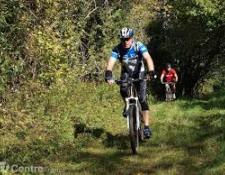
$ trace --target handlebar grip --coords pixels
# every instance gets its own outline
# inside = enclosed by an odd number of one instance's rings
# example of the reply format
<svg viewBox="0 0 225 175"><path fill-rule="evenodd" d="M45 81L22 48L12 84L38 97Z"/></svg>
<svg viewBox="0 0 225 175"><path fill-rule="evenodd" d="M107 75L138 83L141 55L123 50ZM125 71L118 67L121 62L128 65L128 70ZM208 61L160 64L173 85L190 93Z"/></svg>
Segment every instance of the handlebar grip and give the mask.
<svg viewBox="0 0 225 175"><path fill-rule="evenodd" d="M115 80L114 82L117 84L122 84L122 81L120 80Z"/></svg>
<svg viewBox="0 0 225 175"><path fill-rule="evenodd" d="M151 79L157 79L157 76L154 71L148 71L150 72L146 72L145 75L146 76L150 76Z"/></svg>
<svg viewBox="0 0 225 175"><path fill-rule="evenodd" d="M176 82L161 82L161 84L176 84Z"/></svg>
<svg viewBox="0 0 225 175"><path fill-rule="evenodd" d="M157 79L157 75L156 74L152 76L154 77L152 78Z"/></svg>

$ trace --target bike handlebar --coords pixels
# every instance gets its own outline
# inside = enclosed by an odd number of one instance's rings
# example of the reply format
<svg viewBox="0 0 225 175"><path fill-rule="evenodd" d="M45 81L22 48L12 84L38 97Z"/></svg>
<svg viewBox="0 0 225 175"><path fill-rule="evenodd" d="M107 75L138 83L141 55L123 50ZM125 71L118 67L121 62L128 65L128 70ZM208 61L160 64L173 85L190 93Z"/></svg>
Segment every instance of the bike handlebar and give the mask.
<svg viewBox="0 0 225 175"><path fill-rule="evenodd" d="M116 84L128 83L141 82L145 81L150 81L151 79L155 79L158 77L156 75L150 76L152 78L149 80L147 78L139 79L141 78L133 79L135 78L130 78L127 80L115 80Z"/></svg>
<svg viewBox="0 0 225 175"><path fill-rule="evenodd" d="M148 80L146 79L131 79L131 78L128 80L115 80L115 83L120 85L120 84L124 83L128 83L141 82Z"/></svg>
<svg viewBox="0 0 225 175"><path fill-rule="evenodd" d="M161 82L161 84L171 84L172 85L177 83L175 82Z"/></svg>
<svg viewBox="0 0 225 175"><path fill-rule="evenodd" d="M149 81L153 79L156 79L157 77L157 75L155 74L151 74L148 72L146 73L145 74L145 78L139 79L141 78L135 78L137 79L132 78L128 78L128 80L117 80L111 79L117 84L128 83L141 82L145 81ZM147 76L150 76L150 79L147 78Z"/></svg>

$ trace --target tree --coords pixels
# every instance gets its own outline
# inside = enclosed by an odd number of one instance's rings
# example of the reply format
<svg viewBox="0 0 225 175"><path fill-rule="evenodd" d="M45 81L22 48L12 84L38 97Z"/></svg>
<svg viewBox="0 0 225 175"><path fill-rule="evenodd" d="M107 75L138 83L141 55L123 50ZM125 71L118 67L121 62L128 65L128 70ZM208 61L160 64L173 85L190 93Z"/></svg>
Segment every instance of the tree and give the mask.
<svg viewBox="0 0 225 175"><path fill-rule="evenodd" d="M180 67L183 74L182 78L182 90L184 94L192 96L197 93L199 88L203 85L204 80L210 76L223 64L225 49L224 38L225 40L225 4L223 0L214 1L212 0L193 0L189 1L183 0L178 1L170 1L164 4L162 10L162 16L158 23L158 26L161 32L154 36L161 35L161 39L156 52L165 51L168 61L175 63L175 59L180 61L178 66Z"/></svg>

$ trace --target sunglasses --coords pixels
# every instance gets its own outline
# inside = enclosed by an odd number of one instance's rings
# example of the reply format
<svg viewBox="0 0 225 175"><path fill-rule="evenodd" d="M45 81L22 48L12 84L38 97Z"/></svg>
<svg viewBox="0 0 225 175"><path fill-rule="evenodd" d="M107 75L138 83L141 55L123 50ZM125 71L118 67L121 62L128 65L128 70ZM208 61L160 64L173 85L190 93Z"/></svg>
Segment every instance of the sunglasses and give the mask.
<svg viewBox="0 0 225 175"><path fill-rule="evenodd" d="M121 40L121 42L124 42L130 40L132 38L123 38L119 40Z"/></svg>

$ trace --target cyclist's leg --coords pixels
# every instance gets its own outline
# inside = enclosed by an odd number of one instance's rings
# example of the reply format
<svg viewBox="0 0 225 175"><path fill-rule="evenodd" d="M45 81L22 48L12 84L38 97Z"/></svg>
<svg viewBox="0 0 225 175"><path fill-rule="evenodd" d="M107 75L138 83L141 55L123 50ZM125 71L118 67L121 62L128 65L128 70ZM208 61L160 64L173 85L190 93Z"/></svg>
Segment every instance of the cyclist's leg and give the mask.
<svg viewBox="0 0 225 175"><path fill-rule="evenodd" d="M123 99L126 99L124 98L128 97L128 84L126 83L122 83L120 87L120 93ZM127 74L129 73L123 72L122 71L120 79L123 81L126 81L127 80L129 75Z"/></svg>
<svg viewBox="0 0 225 175"><path fill-rule="evenodd" d="M139 100L142 110L142 114L144 122L145 127L144 129L144 133L146 138L150 138L151 132L150 128L149 127L149 117L150 113L149 106L146 99L146 95L147 85L145 81L144 81L140 83L138 83L136 84L136 88L139 96Z"/></svg>
<svg viewBox="0 0 225 175"><path fill-rule="evenodd" d="M149 114L149 106L147 100L147 85L146 81L143 81L135 84L136 86L137 91L139 100L142 110L142 112L144 111L148 111ZM141 78L144 78L144 73L142 73L138 76ZM147 126L149 123L150 122L146 122ZM147 116L146 118L148 118Z"/></svg>
<svg viewBox="0 0 225 175"><path fill-rule="evenodd" d="M173 99L176 99L176 94L175 96L176 90L176 85L174 84L172 85L171 86L171 87L173 95Z"/></svg>
<svg viewBox="0 0 225 175"><path fill-rule="evenodd" d="M165 90L166 100L170 98L168 96L169 88L169 84L165 84Z"/></svg>
<svg viewBox="0 0 225 175"><path fill-rule="evenodd" d="M165 84L165 91L168 92L169 90L169 84Z"/></svg>
<svg viewBox="0 0 225 175"><path fill-rule="evenodd" d="M122 83L120 87L120 93L124 101L125 105L123 112L123 116L126 117L127 115L126 107L126 103L125 98L128 97L128 84L126 83ZM129 76L128 73L124 72L122 72L121 75L120 79L123 80L127 80L128 76Z"/></svg>

